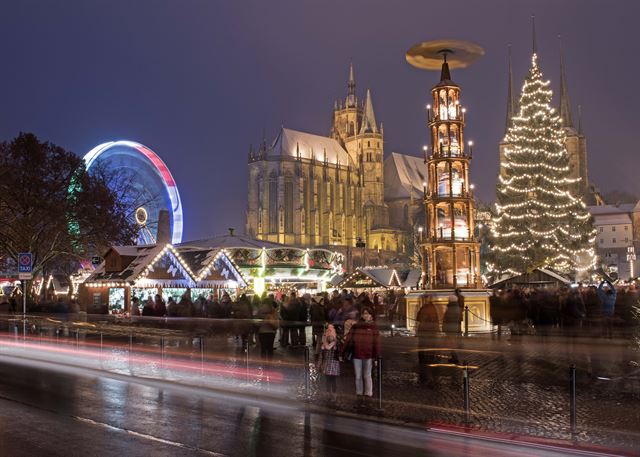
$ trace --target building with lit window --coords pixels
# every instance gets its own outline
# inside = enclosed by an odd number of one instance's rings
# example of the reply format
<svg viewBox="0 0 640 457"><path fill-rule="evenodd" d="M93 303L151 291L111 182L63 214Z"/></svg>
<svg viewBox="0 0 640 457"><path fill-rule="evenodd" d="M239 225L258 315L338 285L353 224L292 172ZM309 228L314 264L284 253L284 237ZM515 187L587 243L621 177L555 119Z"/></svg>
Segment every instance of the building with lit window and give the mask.
<svg viewBox="0 0 640 457"><path fill-rule="evenodd" d="M328 136L298 131L283 127L270 145L264 139L258 150L249 150L248 206L245 231L247 235L261 240L303 247L331 246L356 247L359 241L364 241L366 249L404 255L407 247L408 218L390 218L390 206L384 197L389 193L394 194L394 190L385 186L386 169L402 165L400 160L384 161L384 127L376 121L371 93L367 91L363 102L357 98L354 74L351 66L349 75L347 95L344 100L335 102ZM398 198L394 198L393 208L404 208ZM415 201L401 192L400 200ZM417 173L411 173L413 179L420 179ZM411 167L416 160L407 160ZM397 186L407 185L398 181ZM413 184L419 188L423 184Z"/></svg>
<svg viewBox="0 0 640 457"><path fill-rule="evenodd" d="M638 276L638 267L635 255L640 237L640 202L626 204L593 206L589 207L597 233L596 242L596 253L599 259L599 264L610 276L625 280L629 278Z"/></svg>

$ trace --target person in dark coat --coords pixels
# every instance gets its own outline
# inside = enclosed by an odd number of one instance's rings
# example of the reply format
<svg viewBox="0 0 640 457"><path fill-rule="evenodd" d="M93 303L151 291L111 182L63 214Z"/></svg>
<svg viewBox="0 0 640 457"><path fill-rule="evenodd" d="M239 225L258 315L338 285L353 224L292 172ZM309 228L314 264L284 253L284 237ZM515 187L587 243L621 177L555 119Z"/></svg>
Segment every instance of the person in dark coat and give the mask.
<svg viewBox="0 0 640 457"><path fill-rule="evenodd" d="M249 298L243 293L232 306L232 316L235 321L234 322L235 336L241 338L243 350L246 350L249 335L251 327L252 312L251 305Z"/></svg>
<svg viewBox="0 0 640 457"><path fill-rule="evenodd" d="M603 335L610 338L612 335L612 324L615 311L615 307L617 295L617 291L611 282L605 280L600 283L597 290L597 293L600 304L600 312L603 322Z"/></svg>
<svg viewBox="0 0 640 457"><path fill-rule="evenodd" d="M153 300L150 295L145 301L144 306L142 312L142 316L147 316L145 317L154 316L154 304Z"/></svg>
<svg viewBox="0 0 640 457"><path fill-rule="evenodd" d="M583 320L586 316L586 310L582 295L580 293L577 287L572 287L566 300L564 311L564 324L566 332L569 336L578 336L582 327Z"/></svg>
<svg viewBox="0 0 640 457"><path fill-rule="evenodd" d="M154 303L154 315L158 317L163 317L167 316L167 308L164 301L160 295L156 293Z"/></svg>
<svg viewBox="0 0 640 457"><path fill-rule="evenodd" d="M312 328L312 346L316 347L320 338L321 340L324 329L324 325L326 321L326 311L324 303L324 297L320 297L318 301L314 300L311 305L309 311Z"/></svg>
<svg viewBox="0 0 640 457"><path fill-rule="evenodd" d="M290 345L294 346L298 344L297 331L295 325L299 317L300 310L300 306L296 291L292 291L288 299L284 301L280 311L282 321L281 332L281 339L280 344L282 347L286 347Z"/></svg>
<svg viewBox="0 0 640 457"><path fill-rule="evenodd" d="M276 302L271 294L271 299L265 298L258 309L256 317L262 321L258 326L257 331L262 360L269 361L273 358L275 336L279 325L279 320L277 310L272 304Z"/></svg>
<svg viewBox="0 0 640 457"><path fill-rule="evenodd" d="M447 309L443 318L443 330L447 336L448 346L452 349L449 362L452 363L458 364L459 360L455 349L460 343L462 316L462 309L463 303L460 289L457 289L453 294L449 296L448 301Z"/></svg>
<svg viewBox="0 0 640 457"><path fill-rule="evenodd" d="M431 297L427 297L425 302L421 307L416 316L418 341L419 347L418 358L421 366L434 362L434 353L428 349L433 349L433 345L434 339L440 330L440 325L438 315L435 307L432 302Z"/></svg>

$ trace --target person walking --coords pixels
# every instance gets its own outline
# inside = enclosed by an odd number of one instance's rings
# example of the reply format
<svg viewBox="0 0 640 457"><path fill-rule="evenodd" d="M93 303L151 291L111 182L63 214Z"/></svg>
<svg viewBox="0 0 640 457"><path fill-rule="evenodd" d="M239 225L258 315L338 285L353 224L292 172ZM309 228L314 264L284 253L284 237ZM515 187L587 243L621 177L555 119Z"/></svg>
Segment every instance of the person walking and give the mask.
<svg viewBox="0 0 640 457"><path fill-rule="evenodd" d="M600 313L602 317L603 327L603 336L610 338L612 337L613 316L614 316L617 292L611 281L605 280L598 285L597 293L600 304Z"/></svg>
<svg viewBox="0 0 640 457"><path fill-rule="evenodd" d="M275 302L271 293L271 299L267 298L263 300L258 309L256 317L261 320L257 330L259 343L260 346L261 358L266 361L271 361L273 357L275 336L279 325L279 322L277 310L273 305Z"/></svg>
<svg viewBox="0 0 640 457"><path fill-rule="evenodd" d="M433 353L427 350L433 348L433 340L440 330L439 319L436 309L432 301L431 297L426 297L426 300L419 310L416 317L417 325L417 331L419 348L418 356L419 362L421 366L434 362Z"/></svg>
<svg viewBox="0 0 640 457"><path fill-rule="evenodd" d="M372 367L377 364L377 358L381 353L380 334L377 326L374 321L374 314L371 308L366 307L362 309L361 320L353 325L345 340L345 348L353 347L353 362L355 374L356 393L359 407L365 405L371 398L373 394Z"/></svg>
<svg viewBox="0 0 640 457"><path fill-rule="evenodd" d="M294 346L298 344L297 331L295 325L299 315L299 308L300 306L296 291L292 291L288 299L283 304L281 308L281 318L283 322L281 329L281 338L280 345L281 347Z"/></svg>
<svg viewBox="0 0 640 457"><path fill-rule="evenodd" d="M445 333L448 341L448 345L451 350L449 362L451 363L458 364L459 360L455 349L460 343L462 316L462 310L461 303L462 299L460 289L456 289L454 293L448 297L448 305L443 320L443 330Z"/></svg>
<svg viewBox="0 0 640 457"><path fill-rule="evenodd" d="M324 300L329 300L324 297L319 297L318 301L313 301L310 307L309 311L312 328L312 345L314 348L317 347L319 339L321 339L324 330L324 326L326 319L326 310Z"/></svg>
<svg viewBox="0 0 640 457"><path fill-rule="evenodd" d="M335 402L337 395L337 380L340 374L339 347L337 334L333 325L329 324L318 342L317 357L317 366L318 372L324 374L325 380L326 392L330 397L330 401Z"/></svg>
<svg viewBox="0 0 640 457"><path fill-rule="evenodd" d="M234 319L234 327L236 338L240 338L242 343L242 347L245 352L247 349L247 345L251 327L251 322L249 321L252 317L251 312L251 303L244 292L232 306L232 316Z"/></svg>

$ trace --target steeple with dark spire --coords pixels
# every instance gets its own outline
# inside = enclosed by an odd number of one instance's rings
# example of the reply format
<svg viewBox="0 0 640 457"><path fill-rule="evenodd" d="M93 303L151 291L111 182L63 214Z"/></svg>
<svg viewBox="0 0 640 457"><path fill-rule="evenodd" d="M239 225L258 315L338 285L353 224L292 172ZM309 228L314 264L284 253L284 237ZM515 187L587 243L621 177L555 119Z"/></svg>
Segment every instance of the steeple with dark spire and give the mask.
<svg viewBox="0 0 640 457"><path fill-rule="evenodd" d="M507 104L506 111L505 130L505 134L512 125L512 121L517 112L517 104L514 98L513 93L513 79L512 75L511 52L511 45L509 45L508 50L508 83Z"/></svg>
<svg viewBox="0 0 640 457"><path fill-rule="evenodd" d="M350 63L349 75L348 86L348 92L346 100L346 107L355 107L357 103L355 92L356 85L354 75L353 65L354 64Z"/></svg>
<svg viewBox="0 0 640 457"><path fill-rule="evenodd" d="M365 103L364 105L362 122L360 132L360 134L367 133L377 133L378 131L374 112L371 94L370 90L368 88L366 95Z"/></svg>
<svg viewBox="0 0 640 457"><path fill-rule="evenodd" d="M568 89L566 80L564 60L564 53L561 44L560 69L560 97L559 114L561 118L562 123L565 128L574 128L573 124L571 112L571 107L568 93Z"/></svg>

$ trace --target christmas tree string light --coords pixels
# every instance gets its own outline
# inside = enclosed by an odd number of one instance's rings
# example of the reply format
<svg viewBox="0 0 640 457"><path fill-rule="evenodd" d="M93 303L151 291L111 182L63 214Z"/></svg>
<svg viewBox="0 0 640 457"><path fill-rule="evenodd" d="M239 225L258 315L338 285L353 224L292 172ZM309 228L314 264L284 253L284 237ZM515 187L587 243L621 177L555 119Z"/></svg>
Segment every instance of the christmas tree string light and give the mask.
<svg viewBox="0 0 640 457"><path fill-rule="evenodd" d="M566 273L573 273L593 268L595 264L594 246L596 233L583 198L576 191L579 179L570 179L569 155L565 145L565 134L560 117L551 105L552 92L549 87L551 81L544 81L534 52L528 76L523 86L519 104L520 109L505 137L506 147L503 162L499 165L505 169L498 180L496 210L491 226L491 258L488 264L490 272L497 276L504 274L519 274L537 268L547 268Z"/></svg>

